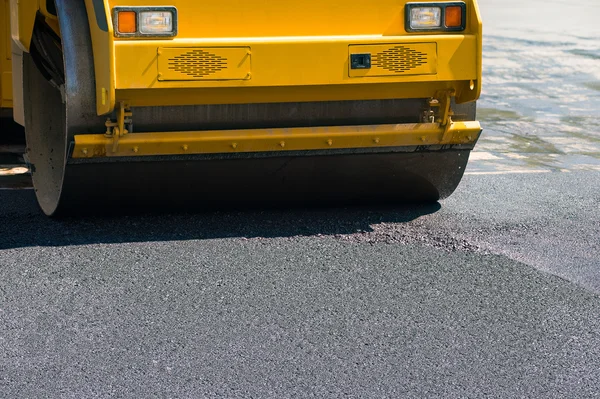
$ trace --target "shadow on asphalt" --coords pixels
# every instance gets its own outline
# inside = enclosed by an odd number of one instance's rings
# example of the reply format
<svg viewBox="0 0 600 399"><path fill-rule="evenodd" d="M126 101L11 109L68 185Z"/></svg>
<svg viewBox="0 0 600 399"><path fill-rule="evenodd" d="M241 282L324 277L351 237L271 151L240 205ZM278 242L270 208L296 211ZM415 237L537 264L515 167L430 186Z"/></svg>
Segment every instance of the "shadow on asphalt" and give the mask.
<svg viewBox="0 0 600 399"><path fill-rule="evenodd" d="M222 238L265 238L307 236L331 236L373 231L371 225L383 223L406 223L425 215L437 212L441 207L439 203L423 205L390 205L366 206L293 208L217 210L193 213L147 213L131 215L107 214L99 216L48 218L38 209L33 190L0 190L0 249L5 249L38 246L63 246L88 244L217 239Z"/></svg>

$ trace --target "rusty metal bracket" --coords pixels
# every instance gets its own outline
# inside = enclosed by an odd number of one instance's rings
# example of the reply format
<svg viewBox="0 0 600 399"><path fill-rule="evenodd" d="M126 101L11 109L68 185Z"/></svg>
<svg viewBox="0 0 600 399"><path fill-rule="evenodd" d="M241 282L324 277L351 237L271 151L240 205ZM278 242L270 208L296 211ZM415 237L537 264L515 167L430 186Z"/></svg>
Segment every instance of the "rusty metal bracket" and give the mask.
<svg viewBox="0 0 600 399"><path fill-rule="evenodd" d="M130 107L129 103L125 102L119 102L119 105L116 111L116 121L112 121L109 117L105 122L106 130L105 137L114 139L112 148L113 152L117 152L120 138L129 133L131 129L127 129L126 126L132 126L133 122L132 117L133 114Z"/></svg>

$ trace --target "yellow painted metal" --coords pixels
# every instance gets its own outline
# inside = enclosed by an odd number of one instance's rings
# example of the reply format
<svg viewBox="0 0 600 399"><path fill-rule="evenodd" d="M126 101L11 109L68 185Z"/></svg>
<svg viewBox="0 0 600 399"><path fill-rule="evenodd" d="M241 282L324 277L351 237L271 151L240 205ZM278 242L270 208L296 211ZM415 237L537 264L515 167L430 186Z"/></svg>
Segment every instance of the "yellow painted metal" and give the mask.
<svg viewBox="0 0 600 399"><path fill-rule="evenodd" d="M349 77L349 45L398 45L411 46L433 38L429 36L397 36L384 38L380 36L308 37L264 38L251 38L231 40L172 40L170 45L176 48L219 47L250 47L252 54L252 79L244 81L172 81L162 82L157 79L158 67L157 49L166 47L164 41L155 40L139 41L119 41L115 43L116 77L116 89L150 89L224 87L256 87L295 86L355 84L424 82L437 81L467 81L478 78L476 70L476 52L477 38L473 35L440 35L436 37L437 55L437 72L435 78L430 75L390 76L373 77L367 80L357 79ZM326 91L332 87L320 88Z"/></svg>
<svg viewBox="0 0 600 399"><path fill-rule="evenodd" d="M157 50L158 58L158 81L165 81L223 80L246 80L251 78L251 53L249 47L215 47L193 48L161 48Z"/></svg>
<svg viewBox="0 0 600 399"><path fill-rule="evenodd" d="M401 83L370 85L366 84L361 86L351 85L311 86L294 86L233 88L221 87L202 88L192 90L183 88L159 90L120 90L116 92L117 100L127 100L136 106L160 106L202 104L233 104L308 101L365 100L404 98L426 98L435 96L439 90L454 88L461 85L460 83L445 81L440 82L434 81L421 83ZM464 82L465 86L469 82Z"/></svg>
<svg viewBox="0 0 600 399"><path fill-rule="evenodd" d="M364 0L307 0L300 2L275 2L259 7L254 3L234 0L178 1L178 36L174 38L149 39L113 38L111 12L114 6L164 6L163 0L104 0L111 38L102 37L100 45L109 44L110 56L95 57L96 73L106 77L98 80L98 101L106 105L97 107L100 115L113 110L116 101L130 101L133 106L158 106L220 103L263 102L355 100L358 92L367 94L368 98L423 98L448 88L455 90L457 103L475 100L479 97L481 82L481 22L476 0L467 0L467 29L458 33L407 33L404 28L404 7L408 0L377 0L376 6L366 6ZM205 47L251 47L251 78L226 80L222 79L172 80L162 78L158 54L158 48L200 48ZM432 69L419 74L396 74L388 76L371 76L367 79L351 78L348 65L349 45L367 46L389 44L411 46L420 43L435 43L437 60L427 65ZM361 84L360 90L335 86L351 86ZM109 84L108 77L114 80L114 88Z"/></svg>
<svg viewBox="0 0 600 399"><path fill-rule="evenodd" d="M371 68L365 69L352 69L349 64L349 77L356 77L406 76L411 75L429 75L436 74L437 70L437 47L436 43L416 43L412 44L398 43L393 44L367 45L353 45L349 46L349 58L354 54L369 54L371 58Z"/></svg>
<svg viewBox="0 0 600 399"><path fill-rule="evenodd" d="M9 0L0 0L0 23L3 25L0 29L0 108L11 108L13 104L12 99L12 68L10 20Z"/></svg>
<svg viewBox="0 0 600 399"><path fill-rule="evenodd" d="M154 0L110 0L110 6L156 6L175 5L178 10L178 38L202 38L287 37L316 36L372 35L394 36L407 34L404 24L404 5L413 0L319 0L283 1L197 0L178 0L174 1ZM465 0L469 10L474 3L472 0ZM465 33L471 34L471 24Z"/></svg>
<svg viewBox="0 0 600 399"><path fill-rule="evenodd" d="M93 0L85 0L92 42L95 72L96 94L96 105L98 115L104 115L113 111L116 105L115 86L115 75L116 71L114 45L114 32L111 17L109 0L104 0L102 10L97 10L94 6ZM103 20L105 14L107 21L107 29L103 30L99 25L98 20ZM98 16L96 11L102 11L104 15Z"/></svg>
<svg viewBox="0 0 600 399"><path fill-rule="evenodd" d="M441 125L432 123L414 124L401 124L297 128L183 132L131 133L121 138L116 149L112 138L101 135L76 135L72 157L77 159L112 157L126 157L193 154L218 154L336 149L405 147L431 145L467 144L474 143L482 130L478 122L451 122L447 130ZM446 130L448 135L444 138Z"/></svg>
<svg viewBox="0 0 600 399"><path fill-rule="evenodd" d="M12 38L22 50L28 52L32 37L36 15L39 9L39 0L10 0L11 24L11 32Z"/></svg>
<svg viewBox="0 0 600 399"><path fill-rule="evenodd" d="M178 0L175 4L178 10L178 37L158 40L114 38L111 10L116 6L164 6L164 0L100 0L101 6L95 0L84 0L88 11L94 54L97 113L103 115L113 112L118 101L129 101L132 106L157 106L253 102L322 101L365 99L420 98L433 96L439 90L454 89L457 103L476 100L480 96L482 33L480 15L476 0L467 0L467 29L459 33L407 33L404 28L404 7L408 0L377 0L377 6L368 5L362 0L306 0L299 2L273 2L259 7L254 3L235 0ZM244 79L224 78L188 80L163 79L158 48L201 48L205 47L242 47L251 49L251 69ZM426 63L432 69L418 74L368 75L368 79L355 79L349 71L348 58L350 46L377 46L386 44L412 46L421 43L436 43L436 61ZM40 6L40 0L1 0L10 2L12 35L24 50L28 50L37 11L44 13L45 5ZM98 21L105 18L108 27L100 28ZM3 91L9 89L9 84L3 84Z"/></svg>
<svg viewBox="0 0 600 399"><path fill-rule="evenodd" d="M97 93L96 101L98 114L101 115L109 113L113 110L116 103L114 94L115 90L115 80L114 75L115 71L113 37L112 25L110 19L110 11L109 0L104 0L104 6L108 19L108 31L103 31L98 25L92 0L85 0L89 20L93 46ZM37 0L0 0L9 4L10 23L6 23L6 27L10 29L13 40L25 51L29 51L36 14L39 10L46 16L46 20L51 28L60 35L58 20L47 11L46 2ZM10 72L11 67L2 65L2 91L3 107L7 105L5 97L8 93L12 93L12 78L3 75Z"/></svg>
<svg viewBox="0 0 600 399"><path fill-rule="evenodd" d="M475 60L477 78L471 81L465 89L457 92L456 103L460 103L478 100L482 89L482 62L483 40L483 24L478 4L475 0L469 5L468 12L467 23L471 32L476 35L476 46L475 50L476 62Z"/></svg>

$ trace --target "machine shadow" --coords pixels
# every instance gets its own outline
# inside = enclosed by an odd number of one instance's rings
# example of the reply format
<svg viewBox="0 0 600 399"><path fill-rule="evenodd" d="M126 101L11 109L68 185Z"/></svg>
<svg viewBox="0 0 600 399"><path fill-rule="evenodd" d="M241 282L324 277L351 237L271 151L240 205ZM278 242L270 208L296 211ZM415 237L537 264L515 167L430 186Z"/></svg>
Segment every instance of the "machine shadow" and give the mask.
<svg viewBox="0 0 600 399"><path fill-rule="evenodd" d="M425 215L437 212L441 207L439 203L423 205L387 205L383 204L366 206L357 205L341 207L308 207L255 209L238 209L208 210L202 212L117 214L108 211L101 215L54 218L48 218L39 210L32 190L0 191L0 249L6 249L39 246L49 247L139 242L197 240L228 238L270 238L304 236L333 236L372 231L372 225L383 223L406 223Z"/></svg>

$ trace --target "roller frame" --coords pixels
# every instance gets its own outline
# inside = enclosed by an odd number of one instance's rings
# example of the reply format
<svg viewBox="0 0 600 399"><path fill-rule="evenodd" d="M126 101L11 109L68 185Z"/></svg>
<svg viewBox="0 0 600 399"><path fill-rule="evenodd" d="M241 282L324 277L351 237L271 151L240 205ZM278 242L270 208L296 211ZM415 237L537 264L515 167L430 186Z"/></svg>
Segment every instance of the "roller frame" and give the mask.
<svg viewBox="0 0 600 399"><path fill-rule="evenodd" d="M79 211L89 212L100 209L111 201L118 201L121 208L140 208L144 203L155 207L220 204L235 202L263 204L274 200L287 203L332 202L336 204L366 200L401 201L436 201L449 195L455 190L463 175L470 151L478 136L456 141L456 147L446 146L443 140L449 130L440 125L434 132L442 141L422 145L379 148L375 150L362 147L340 148L307 152L302 148L289 148L289 152L256 152L251 156L229 159L217 151L205 156L155 153L141 161L119 154L108 162L74 162L72 146L77 146L77 137L90 140L105 134L105 118L97 115L93 52L85 4L78 0L56 0L64 52L65 85L60 92L51 86L37 69L28 53L24 55L24 87L26 96L32 101L25 114L28 151L37 198L42 209L48 216ZM469 130L479 131L479 126L471 125Z"/></svg>

